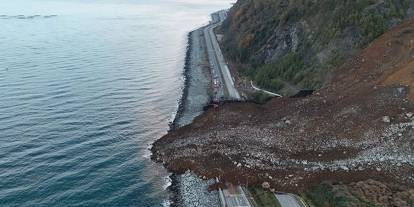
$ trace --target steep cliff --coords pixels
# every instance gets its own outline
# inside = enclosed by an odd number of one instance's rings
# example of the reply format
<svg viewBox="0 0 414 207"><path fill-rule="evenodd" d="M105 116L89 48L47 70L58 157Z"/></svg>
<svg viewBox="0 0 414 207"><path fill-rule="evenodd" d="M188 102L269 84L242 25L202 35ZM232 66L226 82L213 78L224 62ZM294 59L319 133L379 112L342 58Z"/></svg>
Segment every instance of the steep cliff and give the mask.
<svg viewBox="0 0 414 207"><path fill-rule="evenodd" d="M243 75L253 79L259 86L276 91L280 91L288 85L301 89L317 89L324 85L330 78L334 68L344 63L346 59L350 58L376 38L403 20L414 15L414 1L410 0L351 0L347 1L339 0L239 0L232 8L227 19L221 28L224 35L222 44L224 52L228 59L236 65L235 69ZM286 94L293 91L285 91Z"/></svg>

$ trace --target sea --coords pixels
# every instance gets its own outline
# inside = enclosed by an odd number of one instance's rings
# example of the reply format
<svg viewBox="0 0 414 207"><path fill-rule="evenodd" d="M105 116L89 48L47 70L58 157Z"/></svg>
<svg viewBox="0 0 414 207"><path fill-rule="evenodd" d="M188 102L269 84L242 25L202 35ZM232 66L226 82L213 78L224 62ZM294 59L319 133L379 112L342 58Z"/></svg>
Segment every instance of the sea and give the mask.
<svg viewBox="0 0 414 207"><path fill-rule="evenodd" d="M151 161L149 148L154 141L167 133L178 107L183 88L183 74L188 32L208 23L210 13L230 7L233 0L0 0L0 207L20 207L113 206L125 207L168 206L169 193L166 189L169 184L169 174L162 166Z"/></svg>

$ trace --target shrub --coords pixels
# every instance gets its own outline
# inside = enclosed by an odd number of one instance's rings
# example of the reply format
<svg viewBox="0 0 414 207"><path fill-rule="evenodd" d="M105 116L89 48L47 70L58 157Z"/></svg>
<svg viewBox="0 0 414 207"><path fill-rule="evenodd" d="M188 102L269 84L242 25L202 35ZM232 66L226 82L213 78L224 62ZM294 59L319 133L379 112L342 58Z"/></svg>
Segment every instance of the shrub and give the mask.
<svg viewBox="0 0 414 207"><path fill-rule="evenodd" d="M263 104L270 100L271 98L270 96L262 92L256 92L250 97L252 97L252 101L259 104Z"/></svg>

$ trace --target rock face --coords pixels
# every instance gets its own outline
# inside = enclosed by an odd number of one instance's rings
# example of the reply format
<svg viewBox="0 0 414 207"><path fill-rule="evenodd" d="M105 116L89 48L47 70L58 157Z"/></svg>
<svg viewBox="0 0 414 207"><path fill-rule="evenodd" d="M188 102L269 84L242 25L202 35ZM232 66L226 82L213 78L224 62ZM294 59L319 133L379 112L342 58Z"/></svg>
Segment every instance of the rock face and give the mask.
<svg viewBox="0 0 414 207"><path fill-rule="evenodd" d="M318 88L329 79L331 70L344 63L345 60L353 55L377 37L403 20L412 16L414 9L414 3L409 0L383 0L361 1L326 0L239 0L230 11L229 17L221 28L224 34L223 46L226 56L235 63L240 63L237 68L243 74L251 76L260 86L278 90L275 82L295 84L301 88ZM287 58L291 63L278 68ZM269 77L269 80L263 80L262 74ZM289 68L293 63L298 63L295 67ZM293 55L296 59L289 59Z"/></svg>
<svg viewBox="0 0 414 207"><path fill-rule="evenodd" d="M414 63L414 59L411 55L414 50L414 19L403 23L379 38L357 56L339 68L328 85L311 96L303 98L288 98L274 99L264 105L249 103L228 103L216 108L210 108L202 115L196 118L192 124L171 132L153 144L153 159L163 163L168 168L176 172L184 172L189 169L201 176L208 178L219 177L235 183L246 183L259 186L264 182L268 182L273 189L299 191L323 180L329 179L346 182L353 182L371 178L405 184L409 186L414 186L414 118L408 118L406 114L414 111L414 78L411 70L405 70ZM391 123L384 123L383 115L389 116Z"/></svg>

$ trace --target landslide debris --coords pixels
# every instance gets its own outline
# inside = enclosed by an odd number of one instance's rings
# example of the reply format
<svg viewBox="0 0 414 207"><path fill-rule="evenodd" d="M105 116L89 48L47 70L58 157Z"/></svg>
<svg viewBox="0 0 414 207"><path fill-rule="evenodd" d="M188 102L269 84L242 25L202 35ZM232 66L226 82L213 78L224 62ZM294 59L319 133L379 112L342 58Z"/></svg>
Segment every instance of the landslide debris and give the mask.
<svg viewBox="0 0 414 207"><path fill-rule="evenodd" d="M329 83L311 96L304 98L276 98L263 105L251 103L227 103L217 108L210 108L190 125L172 131L154 143L152 150L154 160L161 162L170 170L180 173L190 170L207 179L218 177L231 182L260 186L264 182L268 182L271 188L296 192L308 190L312 186L326 180L330 180L347 183L370 179L407 186L412 189L414 182L414 106L413 93L414 33L414 20L407 20L375 40L357 56L349 60L337 70ZM363 195L369 199L370 195Z"/></svg>

